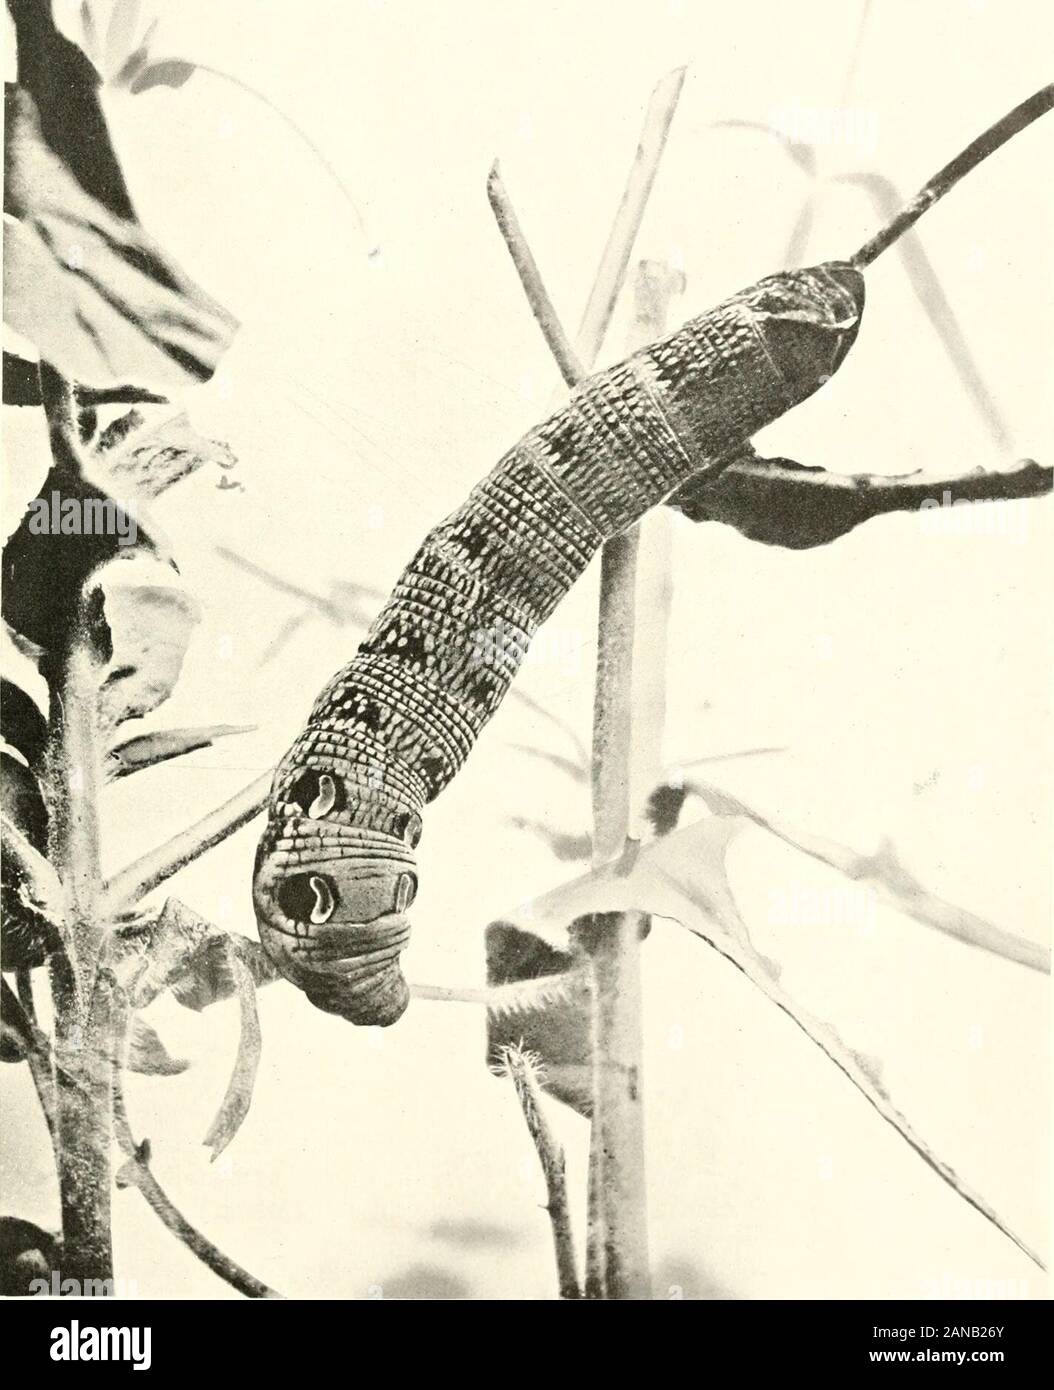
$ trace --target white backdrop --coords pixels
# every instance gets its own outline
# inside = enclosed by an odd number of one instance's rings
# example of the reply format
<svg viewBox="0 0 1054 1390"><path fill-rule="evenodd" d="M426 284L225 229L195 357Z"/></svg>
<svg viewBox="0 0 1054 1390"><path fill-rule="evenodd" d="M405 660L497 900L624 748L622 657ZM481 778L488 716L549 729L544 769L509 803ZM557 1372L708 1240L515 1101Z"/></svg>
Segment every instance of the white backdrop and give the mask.
<svg viewBox="0 0 1054 1390"><path fill-rule="evenodd" d="M179 90L106 97L112 129L143 222L244 325L219 375L189 403L195 425L233 445L243 490L220 491L210 468L170 492L158 512L203 613L177 694L150 723L248 723L257 731L107 789L105 854L114 868L196 818L274 762L356 635L315 619L263 667L260 655L296 605L216 557L217 541L320 593L341 578L387 587L425 533L548 407L558 382L486 205L485 176L495 154L561 313L577 323L655 81L675 65L690 71L638 248L685 270L684 318L781 264L807 181L773 141L711 123L786 114L830 128L817 153L824 173L882 172L908 194L993 119L1043 84L1052 20L1045 4L947 0L872 3L853 84L846 81L861 16L859 3L570 3L185 0L165 6L155 48L230 72L294 117L352 192L369 234L307 146L255 95L205 72ZM759 807L868 851L887 835L927 887L1037 941L1049 922L1051 502L1008 506L1001 532L926 535L916 515L882 519L817 553L768 551L718 527L676 526L667 755L671 766L708 754L776 744L787 752L721 765L714 778ZM511 1093L484 1071L482 1020L474 1006L418 1002L393 1031L353 1030L279 986L260 995L265 1048L253 1108L235 1143L211 1169L200 1142L223 1092L238 1030L233 1004L196 1016L164 1001L148 1015L172 1051L194 1061L181 1077L129 1079L134 1129L151 1137L157 1172L187 1216L257 1275L292 1295L546 1298L555 1288L541 1177ZM815 1048L735 971L672 923L659 923L646 952L646 1097L656 1294L695 1297L918 1297L949 1281L1001 1281L1027 1297L1044 1291L1040 1273L925 1167ZM785 983L862 1051L882 1058L892 1094L925 1137L1031 1241L1046 1249L1048 981L881 910L862 925L832 876L756 832L733 848L734 881L759 946L783 963ZM587 795L515 743L567 750L550 724L510 699L427 821L407 974L430 983L479 983L486 921L574 872L509 818L538 818L575 833L588 829ZM1046 183L1054 125L1043 121L989 162L927 218L921 236L1012 435L1011 456L1051 457L1051 201ZM848 470L952 469L1003 462L891 253L869 271L865 328L837 382L760 439L761 449ZM589 736L596 587L593 570L563 606L522 687ZM147 1296L224 1296L225 1289L170 1238L134 1192L114 1196L118 1272ZM24 1074L4 1070L4 1209L52 1226L58 1217L45 1137ZM249 884L256 829L249 827L175 880L171 891L220 923L253 935ZM861 193L833 185L823 193L807 254L815 261L852 252L879 220ZM7 423L9 525L44 475L45 443L33 421ZM780 926L774 897L812 891L843 908ZM554 1107L578 1192L584 1191L585 1123ZM624 308L608 356L625 342Z"/></svg>

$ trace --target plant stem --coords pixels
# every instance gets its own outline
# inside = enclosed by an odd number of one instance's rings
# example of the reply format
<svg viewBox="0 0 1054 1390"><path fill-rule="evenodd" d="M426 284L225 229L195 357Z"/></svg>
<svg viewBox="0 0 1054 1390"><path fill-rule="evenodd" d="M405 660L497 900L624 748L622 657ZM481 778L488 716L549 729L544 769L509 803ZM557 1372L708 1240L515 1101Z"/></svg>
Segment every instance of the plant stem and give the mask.
<svg viewBox="0 0 1054 1390"><path fill-rule="evenodd" d="M625 1299L650 1297L642 1109L639 943L645 920L640 913L599 915L593 922L600 929L583 937L591 940L594 970L594 1085L586 1279L586 1296ZM683 68L663 79L653 92L636 156L594 282L580 332L578 355L570 346L495 166L487 188L530 305L569 387L576 386L597 355L621 288L683 83ZM637 539L635 530L606 542L603 548L593 752L594 861L601 864L621 854L630 830L630 723Z"/></svg>
<svg viewBox="0 0 1054 1390"><path fill-rule="evenodd" d="M111 1181L111 1098L110 1061L113 1045L109 982L99 966L107 925L102 913L97 794L102 778L97 722L98 684L85 615L78 602L64 642L41 667L49 684L50 704L45 784L49 810L48 859L62 885L64 942L49 961L55 1019L54 1133L62 1219L63 1277L77 1280L86 1293L91 1287L112 1294L113 1274L110 1211ZM55 462L72 471L79 470L76 402L72 386L46 363L39 372Z"/></svg>
<svg viewBox="0 0 1054 1390"><path fill-rule="evenodd" d="M564 1151L552 1132L542 1111L540 1092L536 1072L536 1059L518 1047L507 1046L503 1050L504 1066L514 1085L527 1126L538 1153L546 1184L548 1199L547 1211L550 1217L561 1299L576 1300L580 1297L568 1200Z"/></svg>

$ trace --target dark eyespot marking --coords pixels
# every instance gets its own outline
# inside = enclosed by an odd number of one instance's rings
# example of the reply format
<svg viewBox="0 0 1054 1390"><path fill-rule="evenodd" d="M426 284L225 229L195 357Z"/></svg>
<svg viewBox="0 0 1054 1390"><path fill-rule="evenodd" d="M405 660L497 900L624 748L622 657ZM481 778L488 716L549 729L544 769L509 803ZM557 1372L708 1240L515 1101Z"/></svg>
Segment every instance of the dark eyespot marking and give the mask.
<svg viewBox="0 0 1054 1390"><path fill-rule="evenodd" d="M420 840L422 832L422 821L420 815L415 812L407 812L397 817L395 824L396 832L407 844L411 849L415 848Z"/></svg>
<svg viewBox="0 0 1054 1390"><path fill-rule="evenodd" d="M322 819L334 811L341 812L346 804L346 795L342 780L329 773L310 768L300 775L286 793L286 800L299 806L301 813L315 819Z"/></svg>
<svg viewBox="0 0 1054 1390"><path fill-rule="evenodd" d="M331 880L321 875L304 873L290 876L283 881L277 891L278 903L283 913L291 920L321 925L329 919L337 906L337 894Z"/></svg>

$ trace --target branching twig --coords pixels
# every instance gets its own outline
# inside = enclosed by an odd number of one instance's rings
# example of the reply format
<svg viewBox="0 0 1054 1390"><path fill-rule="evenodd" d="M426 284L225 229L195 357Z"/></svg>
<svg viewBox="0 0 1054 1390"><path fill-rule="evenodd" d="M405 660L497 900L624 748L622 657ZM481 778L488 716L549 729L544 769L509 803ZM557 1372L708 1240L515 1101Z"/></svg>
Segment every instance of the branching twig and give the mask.
<svg viewBox="0 0 1054 1390"><path fill-rule="evenodd" d="M118 1186L135 1186L165 1226L203 1263L223 1280L249 1298L280 1298L280 1294L250 1274L220 1250L188 1221L170 1200L151 1171L149 1164L149 1145L147 1141L137 1145L133 1137L117 1069L114 1071L114 1132L119 1147L127 1159L117 1174Z"/></svg>
<svg viewBox="0 0 1054 1390"><path fill-rule="evenodd" d="M547 1210L551 1223L561 1299L575 1300L581 1297L577 1273L567 1190L564 1152L543 1114L537 1074L539 1060L532 1054L512 1045L502 1048L502 1067L513 1083L529 1131L539 1156L548 1194Z"/></svg>

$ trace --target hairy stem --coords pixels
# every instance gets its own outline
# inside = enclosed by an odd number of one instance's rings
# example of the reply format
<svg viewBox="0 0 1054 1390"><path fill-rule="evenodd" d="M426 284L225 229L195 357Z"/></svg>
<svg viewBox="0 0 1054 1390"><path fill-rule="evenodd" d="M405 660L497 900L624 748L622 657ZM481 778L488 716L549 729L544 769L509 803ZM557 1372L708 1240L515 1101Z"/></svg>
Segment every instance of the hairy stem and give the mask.
<svg viewBox="0 0 1054 1390"><path fill-rule="evenodd" d="M564 1151L552 1131L542 1111L535 1058L518 1047L503 1048L502 1058L505 1070L513 1082L529 1132L538 1153L546 1185L548 1198L547 1210L552 1230L561 1299L575 1300L581 1297L577 1274L567 1189Z"/></svg>

